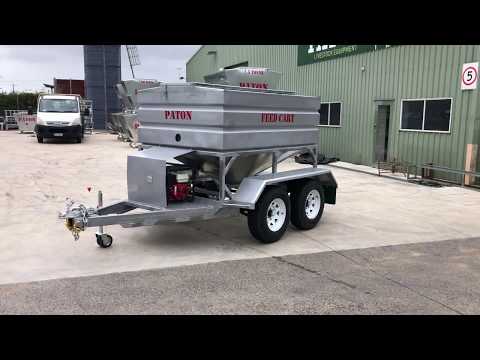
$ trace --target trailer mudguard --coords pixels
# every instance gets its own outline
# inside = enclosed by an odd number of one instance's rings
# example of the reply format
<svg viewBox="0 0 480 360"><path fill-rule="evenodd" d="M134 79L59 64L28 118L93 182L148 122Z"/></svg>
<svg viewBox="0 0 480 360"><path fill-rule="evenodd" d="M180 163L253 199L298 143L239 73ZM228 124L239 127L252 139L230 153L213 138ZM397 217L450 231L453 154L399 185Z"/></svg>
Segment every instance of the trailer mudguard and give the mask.
<svg viewBox="0 0 480 360"><path fill-rule="evenodd" d="M245 204L245 207L249 209L254 209L256 203L266 186L277 184L286 184L297 180L310 178L319 180L325 188L325 202L331 204L335 203L337 183L330 170L323 167L316 168L310 168L286 171L276 173L252 176L244 179L241 183L237 192L233 194L233 202Z"/></svg>

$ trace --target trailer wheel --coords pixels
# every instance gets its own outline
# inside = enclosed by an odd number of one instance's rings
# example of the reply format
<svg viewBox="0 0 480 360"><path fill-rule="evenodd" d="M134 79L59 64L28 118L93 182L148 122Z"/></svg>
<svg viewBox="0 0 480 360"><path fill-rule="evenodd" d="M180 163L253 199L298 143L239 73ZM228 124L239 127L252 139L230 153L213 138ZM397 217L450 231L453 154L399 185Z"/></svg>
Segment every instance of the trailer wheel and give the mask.
<svg viewBox="0 0 480 360"><path fill-rule="evenodd" d="M323 187L316 181L310 180L305 182L300 183L296 189L291 194L292 212L291 221L294 226L301 230L309 230L316 226L320 219L323 213L325 201Z"/></svg>
<svg viewBox="0 0 480 360"><path fill-rule="evenodd" d="M263 243L272 243L278 241L284 234L288 226L290 214L290 202L287 191L281 187L272 187L266 189L258 200L256 204L255 210L248 213L248 224L251 234L258 240Z"/></svg>
<svg viewBox="0 0 480 360"><path fill-rule="evenodd" d="M96 234L96 238L98 246L102 248L107 248L111 246L113 242L113 239L111 235L107 234Z"/></svg>
<svg viewBox="0 0 480 360"><path fill-rule="evenodd" d="M43 143L43 139L44 141L43 137L37 135L37 139L38 143Z"/></svg>

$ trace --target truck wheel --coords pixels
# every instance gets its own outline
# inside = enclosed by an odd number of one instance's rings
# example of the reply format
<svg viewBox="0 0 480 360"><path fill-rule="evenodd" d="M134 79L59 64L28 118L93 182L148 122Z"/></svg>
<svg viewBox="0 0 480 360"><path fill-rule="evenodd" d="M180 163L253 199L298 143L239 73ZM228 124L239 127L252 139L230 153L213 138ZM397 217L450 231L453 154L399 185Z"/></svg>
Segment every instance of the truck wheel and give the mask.
<svg viewBox="0 0 480 360"><path fill-rule="evenodd" d="M296 189L291 194L292 210L291 221L294 226L301 230L309 230L316 226L322 216L324 207L324 193L322 185L313 179L305 182L300 183Z"/></svg>
<svg viewBox="0 0 480 360"><path fill-rule="evenodd" d="M44 141L43 137L37 135L37 139L38 143L43 143L43 139Z"/></svg>
<svg viewBox="0 0 480 360"><path fill-rule="evenodd" d="M283 235L288 227L290 210L290 201L287 192L283 187L274 187L266 188L256 204L255 210L248 213L248 224L251 234L258 240L263 243L272 243L278 241Z"/></svg>
<svg viewBox="0 0 480 360"><path fill-rule="evenodd" d="M77 143L81 143L82 141L82 136L81 136L77 138L76 141Z"/></svg>

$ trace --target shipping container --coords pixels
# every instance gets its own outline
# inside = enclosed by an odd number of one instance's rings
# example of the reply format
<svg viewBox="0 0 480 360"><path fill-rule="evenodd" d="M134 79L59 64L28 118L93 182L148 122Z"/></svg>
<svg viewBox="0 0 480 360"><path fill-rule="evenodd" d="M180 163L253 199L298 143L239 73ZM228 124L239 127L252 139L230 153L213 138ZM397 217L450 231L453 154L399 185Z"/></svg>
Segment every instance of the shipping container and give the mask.
<svg viewBox="0 0 480 360"><path fill-rule="evenodd" d="M54 89L55 93L60 94L77 94L84 98L85 96L85 80L63 79L54 79Z"/></svg>

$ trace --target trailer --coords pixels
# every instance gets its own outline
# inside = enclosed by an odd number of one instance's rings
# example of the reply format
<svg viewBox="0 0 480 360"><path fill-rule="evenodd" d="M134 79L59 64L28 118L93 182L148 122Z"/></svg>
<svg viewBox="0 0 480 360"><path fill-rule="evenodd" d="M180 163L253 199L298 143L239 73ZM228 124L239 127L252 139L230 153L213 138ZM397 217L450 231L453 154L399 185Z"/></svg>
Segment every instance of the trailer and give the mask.
<svg viewBox="0 0 480 360"><path fill-rule="evenodd" d="M25 133L34 133L34 129L37 121L36 115L30 115L21 113L19 114L15 114L15 120L17 124L19 132L22 134Z"/></svg>
<svg viewBox="0 0 480 360"><path fill-rule="evenodd" d="M28 114L28 110L12 110L6 109L8 110L4 110L4 121L3 119L4 126L4 130L14 129L18 129L18 125L16 120L16 116L19 115L26 115Z"/></svg>
<svg viewBox="0 0 480 360"><path fill-rule="evenodd" d="M98 204L94 208L68 201L65 212L60 215L76 240L86 227L98 227L96 234L97 244L104 249L112 245L113 238L103 230L105 226L116 225L132 227L218 218L239 215L247 216L250 233L262 243L271 243L280 240L290 222L299 230L309 230L317 225L323 213L325 204L335 204L337 183L330 169L317 165L319 97L297 95L293 92L266 88L194 82L166 84L138 91L137 115L140 120L138 131L139 140L143 145L135 153L128 155L127 168L128 199L104 206L102 192L98 192ZM315 160L310 167L287 171L278 171L278 164L291 157L308 152ZM253 73L238 70L237 77L247 77L243 83L264 83L270 69L257 69Z"/></svg>

